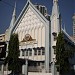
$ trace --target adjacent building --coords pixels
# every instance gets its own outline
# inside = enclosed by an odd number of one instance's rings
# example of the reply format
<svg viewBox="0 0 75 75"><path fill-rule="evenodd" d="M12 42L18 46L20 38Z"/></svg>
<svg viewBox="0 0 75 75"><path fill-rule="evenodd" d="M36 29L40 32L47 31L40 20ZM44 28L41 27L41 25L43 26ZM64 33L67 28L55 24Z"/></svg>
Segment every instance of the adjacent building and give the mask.
<svg viewBox="0 0 75 75"><path fill-rule="evenodd" d="M75 41L75 13L72 18L73 20L73 33L74 43Z"/></svg>
<svg viewBox="0 0 75 75"><path fill-rule="evenodd" d="M3 71L3 68L4 60L6 56L6 45L5 38L5 34L0 34L0 71L4 72Z"/></svg>
<svg viewBox="0 0 75 75"><path fill-rule="evenodd" d="M6 45L5 38L5 34L0 34L0 59L7 57L6 56Z"/></svg>

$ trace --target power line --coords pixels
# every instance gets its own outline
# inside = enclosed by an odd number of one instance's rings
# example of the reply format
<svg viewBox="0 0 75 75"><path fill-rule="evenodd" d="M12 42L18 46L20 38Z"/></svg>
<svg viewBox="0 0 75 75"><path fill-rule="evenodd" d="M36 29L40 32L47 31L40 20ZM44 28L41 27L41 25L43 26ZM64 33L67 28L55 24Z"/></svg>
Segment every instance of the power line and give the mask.
<svg viewBox="0 0 75 75"><path fill-rule="evenodd" d="M14 7L14 6L7 2L2 0L0 0L0 2L1 2L12 7ZM21 9L18 10L21 11Z"/></svg>
<svg viewBox="0 0 75 75"><path fill-rule="evenodd" d="M9 3L2 0L0 0L0 2L1 2L12 7L15 7Z"/></svg>

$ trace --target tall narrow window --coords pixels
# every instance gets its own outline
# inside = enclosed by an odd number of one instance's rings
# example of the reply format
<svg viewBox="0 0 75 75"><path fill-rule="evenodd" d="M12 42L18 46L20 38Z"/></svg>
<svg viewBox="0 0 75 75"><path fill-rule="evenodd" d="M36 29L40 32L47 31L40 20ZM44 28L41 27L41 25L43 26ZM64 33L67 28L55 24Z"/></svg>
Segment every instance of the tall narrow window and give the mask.
<svg viewBox="0 0 75 75"><path fill-rule="evenodd" d="M42 55L45 55L45 50L42 50Z"/></svg>
<svg viewBox="0 0 75 75"><path fill-rule="evenodd" d="M28 56L28 50L26 50L26 56Z"/></svg>
<svg viewBox="0 0 75 75"><path fill-rule="evenodd" d="M54 52L55 55L56 53L56 46L53 46Z"/></svg>
<svg viewBox="0 0 75 75"><path fill-rule="evenodd" d="M41 50L38 50L38 55L41 55Z"/></svg>
<svg viewBox="0 0 75 75"><path fill-rule="evenodd" d="M22 56L26 55L25 54L25 52L23 48L22 50Z"/></svg>
<svg viewBox="0 0 75 75"><path fill-rule="evenodd" d="M0 48L0 54L2 52L2 48Z"/></svg>
<svg viewBox="0 0 75 75"><path fill-rule="evenodd" d="M34 55L37 55L37 50L34 50Z"/></svg>
<svg viewBox="0 0 75 75"><path fill-rule="evenodd" d="M42 55L45 55L45 47L41 47L42 53Z"/></svg>
<svg viewBox="0 0 75 75"><path fill-rule="evenodd" d="M29 50L29 56L32 56L32 50Z"/></svg>

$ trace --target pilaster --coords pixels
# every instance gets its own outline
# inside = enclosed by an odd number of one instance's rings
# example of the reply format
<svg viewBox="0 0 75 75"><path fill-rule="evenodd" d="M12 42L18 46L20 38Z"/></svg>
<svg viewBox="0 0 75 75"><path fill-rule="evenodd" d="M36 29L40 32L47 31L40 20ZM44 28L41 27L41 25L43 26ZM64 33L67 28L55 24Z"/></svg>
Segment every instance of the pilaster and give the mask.
<svg viewBox="0 0 75 75"><path fill-rule="evenodd" d="M50 54L49 49L49 23L47 23L47 25L45 27L45 69L48 74L49 72L49 65L50 59L49 61L50 57L49 59L49 52Z"/></svg>

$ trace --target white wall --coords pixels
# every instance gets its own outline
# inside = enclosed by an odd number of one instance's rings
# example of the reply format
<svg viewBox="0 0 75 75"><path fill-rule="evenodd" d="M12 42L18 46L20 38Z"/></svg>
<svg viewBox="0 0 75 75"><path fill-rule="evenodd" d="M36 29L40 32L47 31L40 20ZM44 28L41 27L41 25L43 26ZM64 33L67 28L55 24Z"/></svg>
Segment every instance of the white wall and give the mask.
<svg viewBox="0 0 75 75"><path fill-rule="evenodd" d="M28 7L22 18L19 22L17 27L15 31L15 33L18 33L19 37L19 42L20 42L24 39L26 34L28 34L33 38L31 39L35 39L36 40L31 43L29 44L23 44L23 46L20 46L20 49L31 48L32 48L36 47L34 48L39 47L45 47L45 25L44 24L33 11L30 7ZM35 55L31 56L26 56L25 59L26 58L34 60L39 60L37 61L45 60L45 55L40 56L42 55L39 56L33 56ZM25 58L23 57L25 56L22 57L22 51L20 51L20 58ZM32 49L32 55L34 52ZM29 46L30 44L31 46L32 47ZM33 43L35 43L36 41L36 44Z"/></svg>

